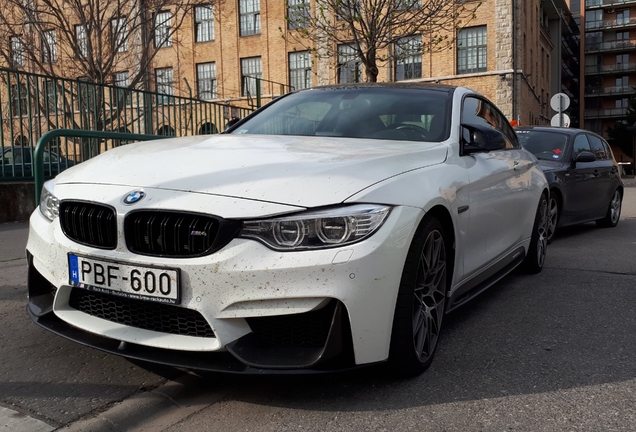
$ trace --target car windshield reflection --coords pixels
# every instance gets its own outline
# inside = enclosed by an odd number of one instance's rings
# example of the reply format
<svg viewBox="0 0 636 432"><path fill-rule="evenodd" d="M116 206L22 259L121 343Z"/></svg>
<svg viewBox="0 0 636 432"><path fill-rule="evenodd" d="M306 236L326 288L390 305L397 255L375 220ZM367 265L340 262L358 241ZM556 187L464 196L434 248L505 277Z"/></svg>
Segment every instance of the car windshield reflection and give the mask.
<svg viewBox="0 0 636 432"><path fill-rule="evenodd" d="M539 159L555 161L559 161L563 159L568 139L567 135L556 133L540 131L516 131L520 142L523 147L532 153Z"/></svg>
<svg viewBox="0 0 636 432"><path fill-rule="evenodd" d="M320 136L379 139L386 140L439 142L448 138L449 126L448 106L450 97L448 93L433 90L413 89L385 89L381 88L339 89L317 89L293 94L271 105L233 130L233 134L296 135L305 136Z"/></svg>

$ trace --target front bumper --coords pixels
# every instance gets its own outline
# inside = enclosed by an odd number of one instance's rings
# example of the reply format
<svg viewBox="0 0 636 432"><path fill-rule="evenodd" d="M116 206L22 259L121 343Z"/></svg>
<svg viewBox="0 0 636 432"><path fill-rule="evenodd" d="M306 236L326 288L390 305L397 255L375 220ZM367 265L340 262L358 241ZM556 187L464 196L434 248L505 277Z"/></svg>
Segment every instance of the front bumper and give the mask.
<svg viewBox="0 0 636 432"><path fill-rule="evenodd" d="M36 323L62 336L86 345L127 357L189 368L238 372L264 370L322 370L374 363L386 360L388 355L394 307L405 256L414 231L422 215L420 210L407 207L395 207L379 231L365 241L341 248L299 252L276 252L255 241L236 239L219 251L209 256L184 259L172 259L134 255L123 244L114 250L100 250L74 243L63 234L58 221L50 223L36 210L31 218L31 226L27 248L29 256L29 314ZM69 286L68 253L143 265L179 267L182 277L181 305L161 305L198 314L212 329L214 337L201 337L163 332L139 327L78 308L74 301L74 290L87 291ZM121 228L126 209L118 209L118 223ZM122 191L114 191L114 196L121 197Z"/></svg>
<svg viewBox="0 0 636 432"><path fill-rule="evenodd" d="M268 342L272 332L257 335L250 333L228 345L228 352L185 351L160 348L124 342L82 330L60 319L53 311L55 287L46 281L32 265L32 255L28 254L29 270L28 274L29 300L27 307L27 313L34 322L43 328L72 341L107 352L132 359L195 370L248 374L279 373L315 373L356 368L353 356L349 323L342 304L334 301L331 306L320 310L322 320L304 328L309 331L317 325L328 331L328 335L323 344L312 346L277 346ZM310 313L289 316L292 320L300 315L309 319L316 318Z"/></svg>

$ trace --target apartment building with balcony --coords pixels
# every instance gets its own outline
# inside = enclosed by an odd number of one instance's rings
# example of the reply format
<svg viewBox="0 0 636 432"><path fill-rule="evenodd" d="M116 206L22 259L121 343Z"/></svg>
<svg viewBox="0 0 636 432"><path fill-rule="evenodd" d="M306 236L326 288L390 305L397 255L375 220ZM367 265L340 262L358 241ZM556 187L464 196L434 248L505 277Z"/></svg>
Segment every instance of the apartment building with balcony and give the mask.
<svg viewBox="0 0 636 432"><path fill-rule="evenodd" d="M585 82L585 128L605 136L608 128L625 121L629 102L636 94L636 0L586 0L584 15L585 42L584 46L585 58L584 76Z"/></svg>

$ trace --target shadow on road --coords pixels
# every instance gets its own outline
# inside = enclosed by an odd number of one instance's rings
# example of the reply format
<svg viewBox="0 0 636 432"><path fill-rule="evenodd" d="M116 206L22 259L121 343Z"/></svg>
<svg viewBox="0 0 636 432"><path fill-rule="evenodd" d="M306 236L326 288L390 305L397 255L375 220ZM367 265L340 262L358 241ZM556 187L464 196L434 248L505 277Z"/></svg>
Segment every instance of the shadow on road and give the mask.
<svg viewBox="0 0 636 432"><path fill-rule="evenodd" d="M513 395L535 394L630 380L636 377L636 322L633 306L636 302L636 276L628 274L613 274L604 270L612 256L603 252L604 245L609 245L614 254L628 254L627 262L632 262L631 244L635 241L636 223L622 221L622 229L598 229L592 223L564 230L549 248L547 266L538 276L512 274L475 300L446 317L442 340L432 367L420 377L407 380L392 378L381 368L371 368L353 372L315 376L243 376L206 375L200 379L200 386L228 392L227 399L249 403L308 410L335 411L389 410L462 401L471 401ZM598 253L604 255L590 264L586 260ZM622 238L622 243L616 245L616 238ZM597 246L590 247L592 239Z"/></svg>

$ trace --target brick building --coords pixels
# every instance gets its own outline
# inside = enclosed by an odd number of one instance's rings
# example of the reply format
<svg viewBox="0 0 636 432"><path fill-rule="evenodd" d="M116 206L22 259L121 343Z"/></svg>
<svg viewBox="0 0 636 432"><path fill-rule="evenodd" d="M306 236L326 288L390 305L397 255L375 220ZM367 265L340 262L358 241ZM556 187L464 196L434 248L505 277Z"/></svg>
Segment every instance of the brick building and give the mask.
<svg viewBox="0 0 636 432"><path fill-rule="evenodd" d="M263 103L289 90L325 84L364 79L349 46L334 47L337 54L328 59L315 58L304 46L307 42L298 42L291 36L298 31L285 17L312 12L315 0L226 0L213 4L201 3L188 12L181 27L171 35L169 29L173 23L164 10L154 15L154 32L140 44L159 48L142 86L164 93L232 103L245 106ZM412 54L379 65L378 81L412 80L417 81L432 81L453 85L465 85L483 93L499 106L507 117L523 124L548 124L553 113L548 102L554 93L567 91L574 103L570 113L574 125L578 124L578 70L579 54L576 48L563 43L564 38L577 42L578 30L571 19L565 0L542 1L484 0L478 9L476 15L458 35L451 34L451 39L456 39L450 48L439 51ZM125 86L130 72L123 67L111 80L116 85ZM422 35L408 35L415 44ZM60 68L59 73L63 75L68 68Z"/></svg>

